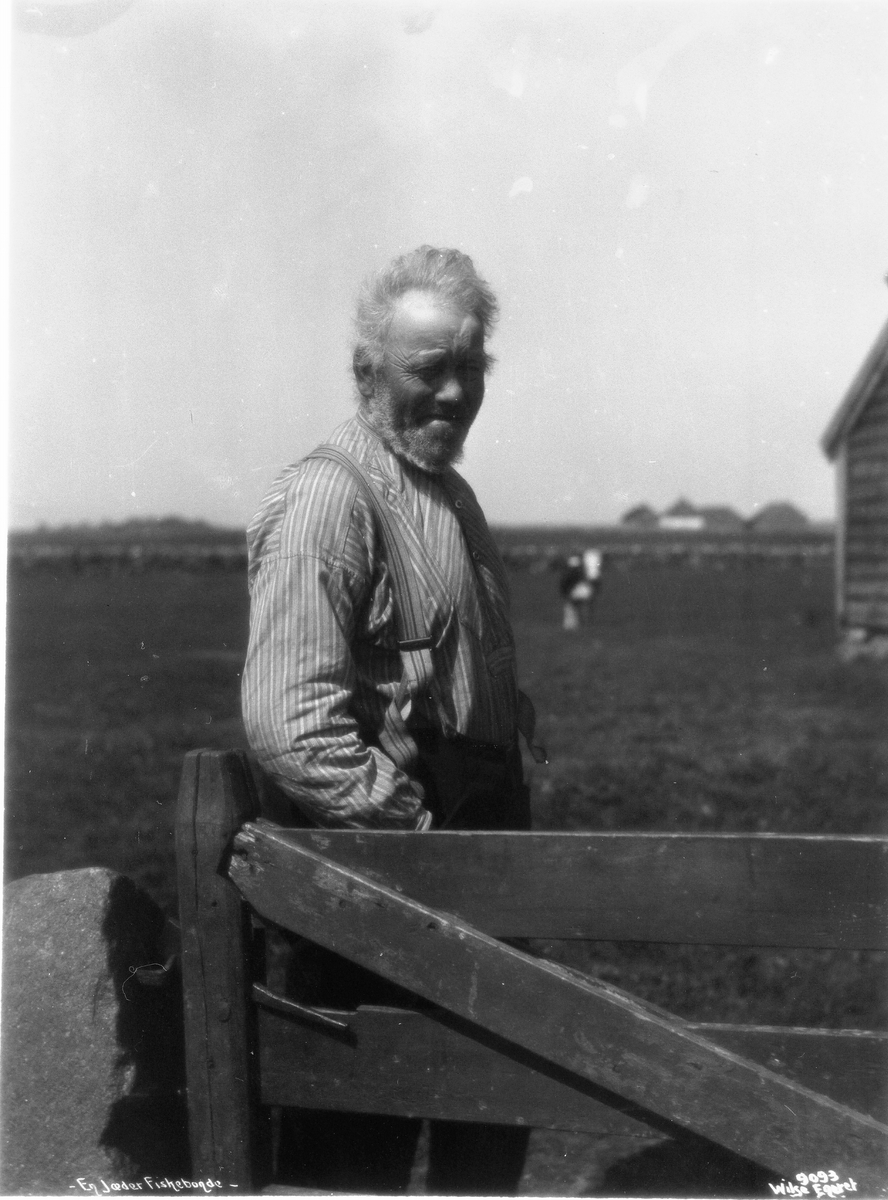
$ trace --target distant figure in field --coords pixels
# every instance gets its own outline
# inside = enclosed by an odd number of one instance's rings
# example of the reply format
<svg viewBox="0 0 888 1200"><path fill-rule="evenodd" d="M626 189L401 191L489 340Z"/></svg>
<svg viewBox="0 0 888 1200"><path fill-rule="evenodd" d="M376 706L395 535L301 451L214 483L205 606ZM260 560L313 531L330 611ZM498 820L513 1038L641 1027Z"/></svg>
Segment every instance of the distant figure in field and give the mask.
<svg viewBox="0 0 888 1200"><path fill-rule="evenodd" d="M600 587L601 580L603 556L600 551L591 549L584 552L574 552L569 557L561 577L560 590L563 601L563 628L570 631L578 629L588 621L593 601Z"/></svg>

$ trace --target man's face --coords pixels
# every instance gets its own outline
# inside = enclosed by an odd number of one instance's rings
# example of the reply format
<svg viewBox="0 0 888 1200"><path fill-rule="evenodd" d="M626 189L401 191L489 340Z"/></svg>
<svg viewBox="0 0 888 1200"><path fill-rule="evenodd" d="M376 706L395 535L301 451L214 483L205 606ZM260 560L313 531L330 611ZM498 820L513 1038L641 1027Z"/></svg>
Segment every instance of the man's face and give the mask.
<svg viewBox="0 0 888 1200"><path fill-rule="evenodd" d="M483 401L486 363L483 328L477 318L454 309L433 294L415 291L407 293L399 300L389 331L383 364L375 376L359 383L371 422L393 450L426 470L440 471L460 457L467 433Z"/></svg>

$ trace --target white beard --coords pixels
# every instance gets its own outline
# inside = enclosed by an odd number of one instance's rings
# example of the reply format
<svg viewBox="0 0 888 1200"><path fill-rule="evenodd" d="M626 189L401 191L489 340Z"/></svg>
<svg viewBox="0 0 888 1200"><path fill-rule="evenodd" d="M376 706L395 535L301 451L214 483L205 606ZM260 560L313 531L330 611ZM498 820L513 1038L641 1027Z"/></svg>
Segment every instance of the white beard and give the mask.
<svg viewBox="0 0 888 1200"><path fill-rule="evenodd" d="M372 397L366 402L366 413L373 427L391 451L425 471L432 473L442 473L446 468L462 459L468 427L457 426L446 432L432 429L425 425L415 426L406 424L401 413L393 405L390 389L382 383L376 383Z"/></svg>

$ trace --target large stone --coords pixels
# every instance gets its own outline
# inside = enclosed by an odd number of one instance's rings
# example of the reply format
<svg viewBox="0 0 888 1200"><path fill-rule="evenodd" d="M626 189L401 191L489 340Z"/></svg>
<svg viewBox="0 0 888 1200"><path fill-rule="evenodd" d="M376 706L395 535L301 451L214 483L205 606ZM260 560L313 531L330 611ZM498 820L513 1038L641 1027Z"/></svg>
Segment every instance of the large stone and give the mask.
<svg viewBox="0 0 888 1200"><path fill-rule="evenodd" d="M78 1180L120 1182L141 1178L145 1171L188 1173L182 1158L182 1116L176 1105L182 1065L176 987L148 988L133 975L137 967L162 962L161 937L165 918L155 903L128 878L101 867L26 877L4 888L2 1071L3 1160L0 1190L4 1194L79 1195Z"/></svg>

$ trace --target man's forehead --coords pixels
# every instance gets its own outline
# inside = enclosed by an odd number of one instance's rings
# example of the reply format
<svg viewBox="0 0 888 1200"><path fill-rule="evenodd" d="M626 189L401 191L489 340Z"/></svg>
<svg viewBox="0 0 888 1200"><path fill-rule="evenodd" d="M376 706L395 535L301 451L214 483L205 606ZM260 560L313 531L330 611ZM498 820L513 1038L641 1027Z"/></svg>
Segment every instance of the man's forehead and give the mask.
<svg viewBox="0 0 888 1200"><path fill-rule="evenodd" d="M483 342L483 329L480 322L474 314L464 311L444 298L432 292L414 290L403 294L396 302L388 336L419 345L426 343L431 344L438 342L474 343Z"/></svg>

